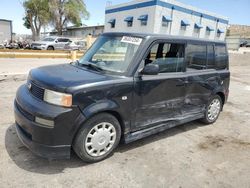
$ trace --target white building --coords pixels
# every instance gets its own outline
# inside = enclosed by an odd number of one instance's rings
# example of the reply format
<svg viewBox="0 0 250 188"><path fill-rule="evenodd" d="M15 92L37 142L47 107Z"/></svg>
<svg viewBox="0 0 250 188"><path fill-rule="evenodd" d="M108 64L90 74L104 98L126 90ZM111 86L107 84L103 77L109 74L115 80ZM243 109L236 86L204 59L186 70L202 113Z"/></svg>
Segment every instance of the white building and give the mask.
<svg viewBox="0 0 250 188"><path fill-rule="evenodd" d="M0 43L1 43L6 40L8 41L12 40L12 21L10 20L0 19Z"/></svg>
<svg viewBox="0 0 250 188"><path fill-rule="evenodd" d="M206 11L187 5L181 3L174 0L136 0L131 2L117 5L111 6L106 7L105 16L105 32L136 32L177 35L190 36L201 38L222 40L226 39L225 38L226 32L228 24L228 18Z"/></svg>

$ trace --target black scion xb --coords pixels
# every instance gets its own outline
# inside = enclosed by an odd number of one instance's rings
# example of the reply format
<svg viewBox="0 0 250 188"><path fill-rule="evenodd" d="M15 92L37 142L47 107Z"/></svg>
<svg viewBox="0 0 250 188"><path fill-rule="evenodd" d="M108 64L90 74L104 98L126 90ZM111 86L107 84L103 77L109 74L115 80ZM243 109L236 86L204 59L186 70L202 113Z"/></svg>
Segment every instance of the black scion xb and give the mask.
<svg viewBox="0 0 250 188"><path fill-rule="evenodd" d="M20 139L31 151L40 156L51 159L62 158L70 158L71 147L81 159L87 162L96 162L105 158L116 148L120 141L127 143L190 121L200 119L205 123L210 124L216 121L228 97L230 74L228 67L228 53L224 42L218 41L209 41L198 39L161 35L121 33L106 33L101 35L80 60L69 64L65 64L41 67L30 71L27 82L18 89L15 101L15 116L17 133Z"/></svg>

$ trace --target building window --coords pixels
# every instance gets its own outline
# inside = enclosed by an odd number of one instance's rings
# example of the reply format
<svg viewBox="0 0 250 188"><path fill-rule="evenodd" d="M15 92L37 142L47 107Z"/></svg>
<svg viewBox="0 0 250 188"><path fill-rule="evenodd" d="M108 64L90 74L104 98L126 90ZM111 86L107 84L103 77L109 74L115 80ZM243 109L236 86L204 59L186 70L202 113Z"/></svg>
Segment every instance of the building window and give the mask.
<svg viewBox="0 0 250 188"><path fill-rule="evenodd" d="M147 26L147 21L141 21L141 26Z"/></svg>
<svg viewBox="0 0 250 188"><path fill-rule="evenodd" d="M133 17L131 16L128 17L123 20L126 22L127 22L127 27L132 27L133 25Z"/></svg>
<svg viewBox="0 0 250 188"><path fill-rule="evenodd" d="M168 27L170 22L172 22L172 18L167 16L162 16L162 26L164 27Z"/></svg>
<svg viewBox="0 0 250 188"><path fill-rule="evenodd" d="M203 27L201 24L195 23L194 28L198 30L202 29Z"/></svg>
<svg viewBox="0 0 250 188"><path fill-rule="evenodd" d="M209 36L210 36L211 32L215 30L211 27L209 26L207 26L206 29L206 35Z"/></svg>
<svg viewBox="0 0 250 188"><path fill-rule="evenodd" d="M200 24L196 23L194 25L194 30L193 37L199 37L200 35L200 30L204 27Z"/></svg>
<svg viewBox="0 0 250 188"><path fill-rule="evenodd" d="M115 28L115 23L112 23L111 26L111 28Z"/></svg>
<svg viewBox="0 0 250 188"><path fill-rule="evenodd" d="M169 26L169 22L162 22L162 27L168 27Z"/></svg>
<svg viewBox="0 0 250 188"><path fill-rule="evenodd" d="M142 15L137 19L140 20L141 24L141 26L146 26L147 24L148 19L148 15Z"/></svg>
<svg viewBox="0 0 250 188"><path fill-rule="evenodd" d="M111 28L115 28L116 19L115 21L115 19L111 19L107 22L109 23Z"/></svg>
<svg viewBox="0 0 250 188"><path fill-rule="evenodd" d="M200 29L194 28L193 35L193 37L199 38L200 34Z"/></svg>
<svg viewBox="0 0 250 188"><path fill-rule="evenodd" d="M186 31L186 26L181 26L181 31Z"/></svg>
<svg viewBox="0 0 250 188"><path fill-rule="evenodd" d="M181 23L181 30L185 31L188 25L189 27L190 25L189 21L185 20L182 20Z"/></svg>
<svg viewBox="0 0 250 188"><path fill-rule="evenodd" d="M224 34L224 31L220 29L218 29L217 32L217 37L219 38L220 37L223 32Z"/></svg>
<svg viewBox="0 0 250 188"><path fill-rule="evenodd" d="M128 21L127 23L127 27L132 27L133 25L133 21Z"/></svg>

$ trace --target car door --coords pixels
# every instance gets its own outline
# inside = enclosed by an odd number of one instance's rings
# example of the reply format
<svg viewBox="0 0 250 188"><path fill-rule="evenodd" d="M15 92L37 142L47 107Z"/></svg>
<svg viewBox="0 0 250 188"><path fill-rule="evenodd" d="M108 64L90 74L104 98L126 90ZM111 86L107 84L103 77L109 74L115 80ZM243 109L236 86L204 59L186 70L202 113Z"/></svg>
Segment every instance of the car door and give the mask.
<svg viewBox="0 0 250 188"><path fill-rule="evenodd" d="M177 120L182 118L181 109L184 103L185 89L186 76L184 72L184 51L185 43L167 42L158 42L154 43L145 56L143 60L144 65L151 63L158 64L160 69L158 75L141 75L135 78L134 88L135 86L134 106L135 104L134 122L132 127L132 131L136 131L142 129Z"/></svg>
<svg viewBox="0 0 250 188"><path fill-rule="evenodd" d="M64 49L64 47L69 41L69 39L65 38L58 38L57 41L56 45L55 43L56 49L60 50Z"/></svg>
<svg viewBox="0 0 250 188"><path fill-rule="evenodd" d="M55 50L59 50L60 48L61 38L57 38L54 43L54 48Z"/></svg>
<svg viewBox="0 0 250 188"><path fill-rule="evenodd" d="M215 69L214 49L213 44L192 43L188 43L186 49L186 53L187 69L186 71L188 78L186 89L185 108L182 109L189 113L196 113L205 111L206 105L211 96L213 91L219 84L220 80L219 75Z"/></svg>

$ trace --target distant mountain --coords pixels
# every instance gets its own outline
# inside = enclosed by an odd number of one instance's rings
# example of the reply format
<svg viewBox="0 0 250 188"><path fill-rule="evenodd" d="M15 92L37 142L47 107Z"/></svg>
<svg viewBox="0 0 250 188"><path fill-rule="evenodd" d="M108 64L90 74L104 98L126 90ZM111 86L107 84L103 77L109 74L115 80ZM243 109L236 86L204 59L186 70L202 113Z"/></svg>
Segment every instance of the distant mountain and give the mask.
<svg viewBox="0 0 250 188"><path fill-rule="evenodd" d="M246 37L250 37L250 26L245 25L241 25L233 24L234 25L230 25L228 31L227 35L228 34L229 36L238 35L236 36Z"/></svg>

